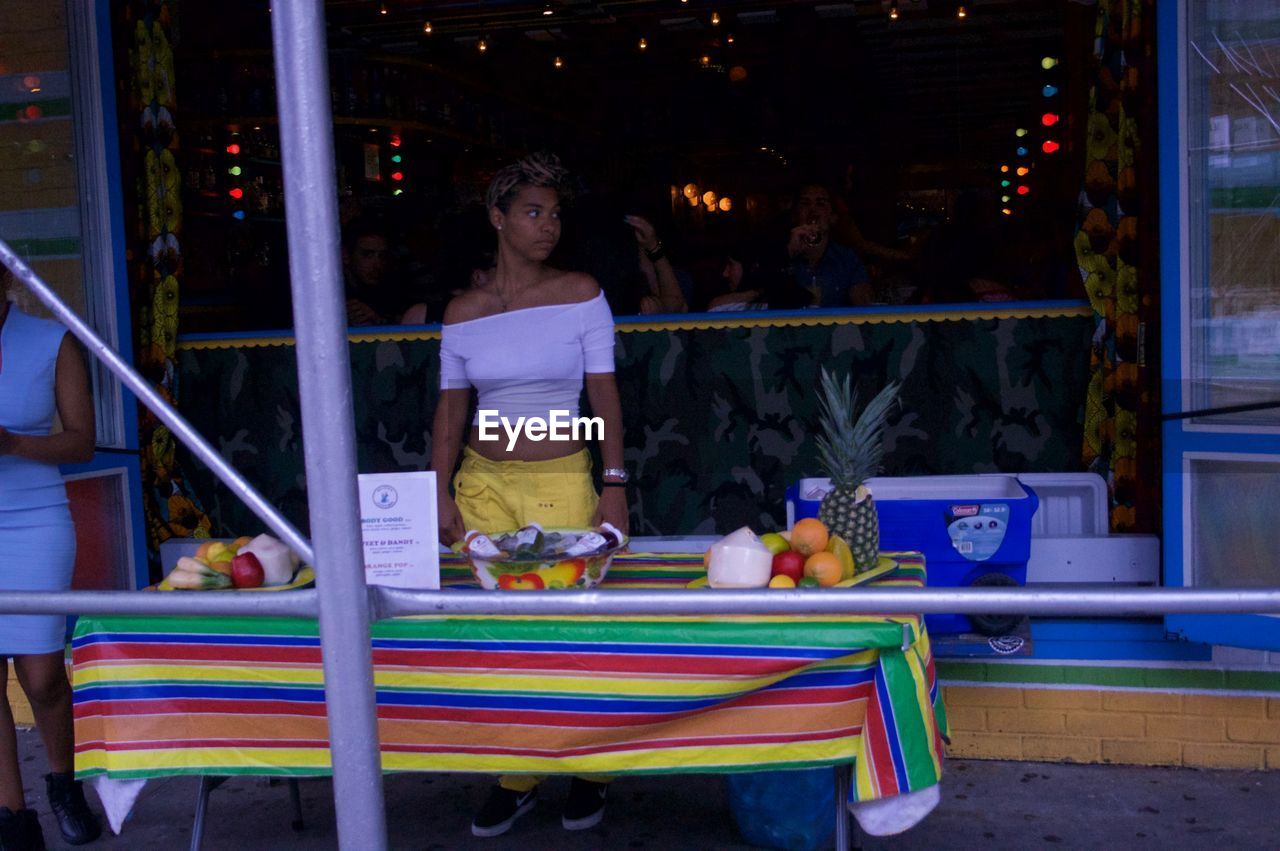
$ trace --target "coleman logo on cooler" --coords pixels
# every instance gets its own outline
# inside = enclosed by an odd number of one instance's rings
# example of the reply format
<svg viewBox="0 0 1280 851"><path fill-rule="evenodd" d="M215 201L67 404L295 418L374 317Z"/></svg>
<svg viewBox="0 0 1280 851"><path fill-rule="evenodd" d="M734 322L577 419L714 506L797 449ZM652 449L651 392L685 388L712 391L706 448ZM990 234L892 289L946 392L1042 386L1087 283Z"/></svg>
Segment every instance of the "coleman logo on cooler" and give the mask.
<svg viewBox="0 0 1280 851"><path fill-rule="evenodd" d="M980 505L952 505L949 510L954 518L974 516L978 514L980 510Z"/></svg>

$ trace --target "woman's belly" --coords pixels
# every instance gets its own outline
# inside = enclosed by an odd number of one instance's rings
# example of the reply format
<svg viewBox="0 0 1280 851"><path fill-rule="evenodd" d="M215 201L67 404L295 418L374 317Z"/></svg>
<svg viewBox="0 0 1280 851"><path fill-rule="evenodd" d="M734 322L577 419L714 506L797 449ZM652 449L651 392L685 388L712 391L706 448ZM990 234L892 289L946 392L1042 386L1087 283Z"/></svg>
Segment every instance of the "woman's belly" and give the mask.
<svg viewBox="0 0 1280 851"><path fill-rule="evenodd" d="M585 441L581 439L552 440L550 439L532 440L522 429L513 436L499 428L497 439L482 439L480 427L473 424L468 441L468 446L483 457L495 461L517 460L522 461L538 461L549 460L568 456L578 452L585 446ZM492 437L492 429L488 434Z"/></svg>

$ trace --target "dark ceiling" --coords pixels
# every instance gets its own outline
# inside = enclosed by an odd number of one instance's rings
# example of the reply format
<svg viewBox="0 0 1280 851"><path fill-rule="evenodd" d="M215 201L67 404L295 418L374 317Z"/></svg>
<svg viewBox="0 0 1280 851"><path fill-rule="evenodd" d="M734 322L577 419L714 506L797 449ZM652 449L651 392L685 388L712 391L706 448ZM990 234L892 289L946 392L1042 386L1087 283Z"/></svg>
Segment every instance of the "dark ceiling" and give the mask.
<svg viewBox="0 0 1280 851"><path fill-rule="evenodd" d="M576 140L615 159L614 170L660 161L669 173L684 167L786 180L786 173L812 165L831 174L849 163L899 175L933 169L984 168L1012 154L1014 128L1032 122L1040 112L1041 56L1087 51L1089 45L1067 44L1068 0L994 0L962 4L949 0L900 2L898 20L890 20L888 1L836 2L757 0L712 3L705 0L553 0L549 3L482 0L431 3L414 0L326 0L330 50L337 54L369 52L402 56L427 65L461 88L543 117ZM241 15L223 14L242 34L252 29L267 39L266 0L233 0L258 11L260 28ZM187 29L219 26L212 18Z"/></svg>
<svg viewBox="0 0 1280 851"><path fill-rule="evenodd" d="M962 150L967 158L999 157L1015 125L1028 119L1038 106L1040 57L1064 49L1064 0L996 0L962 4L948 0L900 2L898 20L889 20L889 2L820 2L657 0L518 2L511 0L429 3L411 0L327 0L331 47L360 47L425 56L466 75L480 76L553 108L576 104L579 117L608 115L611 103L623 97L642 109L670 110L687 133L700 124L722 126L728 139L709 138L708 144L820 145L836 133L860 147L869 143L848 138L875 130L883 145L917 160L938 160ZM687 114L678 104L693 95L702 100L702 117ZM726 110L740 114L744 128L723 117ZM759 139L741 138L742 132L757 132ZM481 38L488 44L483 54L476 48Z"/></svg>

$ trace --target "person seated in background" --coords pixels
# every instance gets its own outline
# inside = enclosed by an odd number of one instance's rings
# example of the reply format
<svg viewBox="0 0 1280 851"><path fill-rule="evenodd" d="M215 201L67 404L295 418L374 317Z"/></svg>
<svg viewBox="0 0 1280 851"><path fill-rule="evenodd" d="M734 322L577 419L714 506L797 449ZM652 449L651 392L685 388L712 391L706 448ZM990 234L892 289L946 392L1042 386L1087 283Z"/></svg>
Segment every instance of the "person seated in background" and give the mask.
<svg viewBox="0 0 1280 851"><path fill-rule="evenodd" d="M464 209L454 217L454 226L445 228L446 237L442 243L438 266L420 280L414 291L424 300L412 304L400 318L400 324L434 324L442 321L446 306L455 297L473 288L484 288L491 284L496 258L496 251L488 218L483 208Z"/></svg>
<svg viewBox="0 0 1280 851"><path fill-rule="evenodd" d="M977 302L997 302L1014 300L1010 290L1000 279L994 230L984 219L978 193L967 189L956 197L950 219L934 231L922 249L917 275L919 297L922 302L936 304Z"/></svg>
<svg viewBox="0 0 1280 851"><path fill-rule="evenodd" d="M648 284L649 292L641 297L639 308L640 314L683 313L688 311L687 300L664 246L652 224L642 216L630 214L624 217L624 222L634 230L638 250L637 259L641 273Z"/></svg>
<svg viewBox="0 0 1280 851"><path fill-rule="evenodd" d="M361 326L394 324L400 321L411 301L396 277L392 274L391 245L386 229L372 219L354 221L343 234L343 268L348 326Z"/></svg>
<svg viewBox="0 0 1280 851"><path fill-rule="evenodd" d="M568 268L588 274L598 281L616 315L679 313L687 311L688 298L666 253L666 249L649 217L627 212L632 205L614 197L598 194L584 196L576 202L566 222L563 261Z"/></svg>
<svg viewBox="0 0 1280 851"><path fill-rule="evenodd" d="M807 294L807 298L801 297L802 306L823 308L867 305L872 302L872 289L866 268L854 250L833 241L832 230L837 220L834 198L830 189L821 183L807 183L799 187L792 211L792 224L786 248L789 259L787 273L794 291Z"/></svg>
<svg viewBox="0 0 1280 851"><path fill-rule="evenodd" d="M718 312L748 310L766 310L770 308L769 288L762 262L748 242L740 242L725 253L725 261L721 276L728 290L710 299L706 308L708 312Z"/></svg>

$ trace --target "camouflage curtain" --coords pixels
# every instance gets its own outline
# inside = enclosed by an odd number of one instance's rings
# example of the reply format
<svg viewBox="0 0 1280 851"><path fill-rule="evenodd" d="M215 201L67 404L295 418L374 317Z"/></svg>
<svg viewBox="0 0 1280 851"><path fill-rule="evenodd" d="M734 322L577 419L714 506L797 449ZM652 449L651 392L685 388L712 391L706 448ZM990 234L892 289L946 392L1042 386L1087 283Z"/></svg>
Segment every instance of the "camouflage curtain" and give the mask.
<svg viewBox="0 0 1280 851"><path fill-rule="evenodd" d="M817 416L816 384L821 367L852 374L865 401L891 379L902 380L901 409L886 434L886 475L1078 471L1086 355L1093 319L1086 309L1066 309L1052 315L991 318L956 311L878 322L790 323L778 320L699 328L699 319L619 332L616 365L623 415L626 462L635 477L629 490L634 534L724 534L746 524L761 530L783 528L785 487L802 477L819 475L814 435ZM183 395L182 412L298 528L308 530L305 467L302 453L296 351L288 339L244 339L184 343L176 358L182 374L199 377L202 392ZM439 364L438 333L406 332L357 337L350 346L357 459L361 473L423 470L429 463ZM222 535L255 534L262 523L196 459L187 466Z"/></svg>
<svg viewBox="0 0 1280 851"><path fill-rule="evenodd" d="M131 293L137 332L136 359L138 368L168 402L177 404L178 376L174 360L177 338L179 285L182 275L182 210L180 173L175 158L179 142L174 120L175 102L173 42L177 2L135 2L122 3L117 21L118 43L127 42L127 72L123 77L128 100L121 104L124 159L131 180L137 214L130 246ZM139 440L148 546L154 554L163 540L177 536L208 537L211 523L175 460L175 442L171 433L149 410L139 407Z"/></svg>
<svg viewBox="0 0 1280 851"><path fill-rule="evenodd" d="M1144 340L1145 317L1156 309L1153 229L1155 200L1154 152L1143 149L1142 140L1152 128L1155 81L1150 61L1155 11L1150 0L1103 0L1097 5L1093 81L1089 95L1085 166L1076 254L1088 298L1095 314L1083 447L1083 463L1109 483L1111 530L1122 532L1153 531L1158 518L1153 482L1159 479L1153 451L1158 433L1157 386L1144 353L1157 351L1151 339Z"/></svg>

